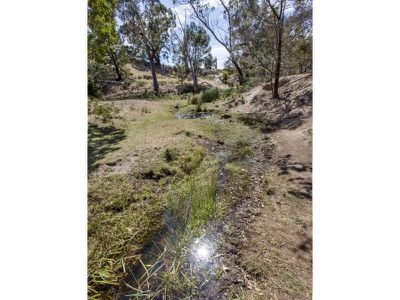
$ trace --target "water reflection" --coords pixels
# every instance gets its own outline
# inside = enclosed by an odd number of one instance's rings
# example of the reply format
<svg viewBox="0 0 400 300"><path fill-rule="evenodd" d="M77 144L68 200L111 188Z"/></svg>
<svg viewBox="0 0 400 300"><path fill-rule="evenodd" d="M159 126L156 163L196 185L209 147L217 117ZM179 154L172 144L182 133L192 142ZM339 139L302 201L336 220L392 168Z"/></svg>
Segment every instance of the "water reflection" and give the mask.
<svg viewBox="0 0 400 300"><path fill-rule="evenodd" d="M199 262L210 262L212 256L214 252L214 250L212 246L209 241L205 240L205 241L200 240L196 240L193 244L191 253L195 260Z"/></svg>
<svg viewBox="0 0 400 300"><path fill-rule="evenodd" d="M215 239L210 236L206 237L203 237L194 241L190 249L190 263L198 273L205 275L209 275L215 272L217 268L218 264L218 255L216 255L216 250Z"/></svg>

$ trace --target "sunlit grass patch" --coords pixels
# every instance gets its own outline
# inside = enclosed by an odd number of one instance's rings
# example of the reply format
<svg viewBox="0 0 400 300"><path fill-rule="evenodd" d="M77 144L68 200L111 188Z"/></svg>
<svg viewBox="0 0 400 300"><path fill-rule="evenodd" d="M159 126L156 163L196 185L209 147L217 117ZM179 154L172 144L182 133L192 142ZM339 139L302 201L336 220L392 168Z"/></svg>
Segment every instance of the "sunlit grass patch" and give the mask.
<svg viewBox="0 0 400 300"><path fill-rule="evenodd" d="M216 212L216 207L215 196L217 183L218 169L218 160L208 158L201 164L194 174L187 177L172 187L171 191L167 196L168 202L171 208L174 217L189 231L197 230L208 221L209 221Z"/></svg>
<svg viewBox="0 0 400 300"><path fill-rule="evenodd" d="M109 299L114 287L119 286L121 280L138 259L139 250L149 241L151 237L163 227L162 219L163 205L158 195L154 193L150 186L137 187L124 175L112 175L92 179L89 188L88 198L89 202L88 221L88 280L89 298Z"/></svg>

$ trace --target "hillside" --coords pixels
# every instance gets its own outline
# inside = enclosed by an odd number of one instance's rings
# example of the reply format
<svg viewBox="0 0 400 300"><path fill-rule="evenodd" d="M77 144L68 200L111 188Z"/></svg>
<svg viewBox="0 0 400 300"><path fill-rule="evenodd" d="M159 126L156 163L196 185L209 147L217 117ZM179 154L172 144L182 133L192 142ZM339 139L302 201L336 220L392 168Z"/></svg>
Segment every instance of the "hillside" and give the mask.
<svg viewBox="0 0 400 300"><path fill-rule="evenodd" d="M126 72L126 78L121 82L113 80L107 80L104 84L102 97L106 100L119 100L136 98L137 99L145 99L151 96L153 87L152 86L152 78L151 73L148 68L144 67L135 66L131 64L126 64L124 68ZM174 73L172 69L163 66L157 76L161 94L165 96L180 94L186 89L190 89L192 83L189 77L184 78L183 80L179 78L178 74ZM214 86L221 88L226 86L218 79L220 71L215 70L206 75L199 76L199 83L202 88L207 88Z"/></svg>
<svg viewBox="0 0 400 300"><path fill-rule="evenodd" d="M230 272L225 272L221 279L223 290L238 295L240 299L311 299L312 275L312 102L312 76L308 74L283 77L280 100L273 99L268 86L259 85L253 88L225 104L226 110L238 115L238 119L253 127L259 128L263 133L263 141L254 144L259 153L254 158L252 173L253 188L251 194L247 196L239 207L236 218L231 222L226 230L224 252L226 258L224 268Z"/></svg>

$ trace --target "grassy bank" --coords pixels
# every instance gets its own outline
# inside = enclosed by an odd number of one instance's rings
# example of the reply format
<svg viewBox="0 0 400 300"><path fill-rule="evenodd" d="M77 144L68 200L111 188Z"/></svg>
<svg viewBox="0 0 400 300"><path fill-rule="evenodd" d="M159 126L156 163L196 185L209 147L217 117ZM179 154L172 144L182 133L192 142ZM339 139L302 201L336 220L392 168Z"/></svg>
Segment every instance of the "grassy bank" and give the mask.
<svg viewBox="0 0 400 300"><path fill-rule="evenodd" d="M141 252L166 225L164 215L166 211L170 211L178 238L173 245L169 246L168 260L161 254L165 270L157 278L160 289L164 295L173 294L195 293L196 287L195 279L183 277L181 266L190 241L202 234L202 230L212 218L222 215L228 204L215 200L219 164L218 158L212 154L214 147L201 146L202 141L223 144L228 150L233 163L227 167L229 176L234 180L243 180L246 174L239 162L251 157L251 143L259 134L240 123L220 119L217 112L209 119L175 119L176 111L195 109L195 105L188 105L186 100L134 101L127 100L110 103L118 112L118 116L105 123L93 119L89 132L89 165L94 167L89 176L88 205L88 289L90 299L112 299L120 290L124 279L131 270L140 264ZM138 289L139 296L148 295L146 290ZM157 270L146 266L148 275ZM147 282L149 277L143 277L141 283ZM157 276L150 276L154 281Z"/></svg>

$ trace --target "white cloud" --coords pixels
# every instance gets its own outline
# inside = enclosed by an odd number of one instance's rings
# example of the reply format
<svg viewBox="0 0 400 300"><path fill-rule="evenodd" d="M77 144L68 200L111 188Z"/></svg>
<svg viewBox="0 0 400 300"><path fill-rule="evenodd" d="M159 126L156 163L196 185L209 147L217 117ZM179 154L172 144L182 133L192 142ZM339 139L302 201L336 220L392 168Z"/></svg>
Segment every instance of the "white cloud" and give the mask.
<svg viewBox="0 0 400 300"><path fill-rule="evenodd" d="M221 45L213 45L211 51L212 55L217 58L217 62L218 68L222 68L224 67L224 63L228 60L229 56L229 54L227 50Z"/></svg>

